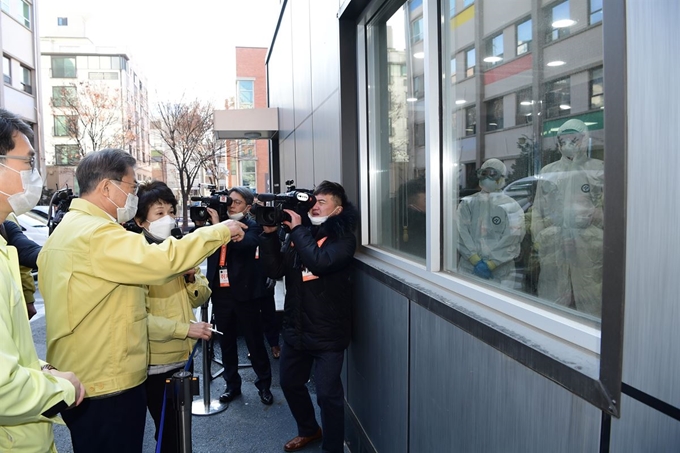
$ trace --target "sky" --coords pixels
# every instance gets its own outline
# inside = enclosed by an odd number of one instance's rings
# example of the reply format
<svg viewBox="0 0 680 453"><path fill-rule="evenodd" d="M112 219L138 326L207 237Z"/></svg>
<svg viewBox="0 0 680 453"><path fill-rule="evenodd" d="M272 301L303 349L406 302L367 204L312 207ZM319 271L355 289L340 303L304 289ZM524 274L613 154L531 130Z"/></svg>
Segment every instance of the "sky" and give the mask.
<svg viewBox="0 0 680 453"><path fill-rule="evenodd" d="M38 5L52 4L49 8L60 5L87 17L87 33L97 46L113 46L125 49L131 56L135 65L147 81L151 102L158 100L200 99L213 102L216 108L223 108L225 99L235 95L235 46L270 47L280 9L280 0L206 0L200 1L156 0L49 0Z"/></svg>

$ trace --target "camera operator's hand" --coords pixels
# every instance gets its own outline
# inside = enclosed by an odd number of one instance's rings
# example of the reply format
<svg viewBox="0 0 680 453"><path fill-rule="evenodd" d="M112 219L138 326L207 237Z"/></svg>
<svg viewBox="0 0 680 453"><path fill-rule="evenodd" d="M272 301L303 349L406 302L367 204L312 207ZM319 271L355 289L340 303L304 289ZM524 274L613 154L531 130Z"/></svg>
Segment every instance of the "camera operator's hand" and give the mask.
<svg viewBox="0 0 680 453"><path fill-rule="evenodd" d="M210 216L210 221L212 225L216 225L220 223L219 216L218 212L212 208L208 207L207 206L207 211Z"/></svg>
<svg viewBox="0 0 680 453"><path fill-rule="evenodd" d="M282 223L290 228L291 231L297 226L301 225L302 222L301 217L298 213L292 210L288 209L284 209L284 212L288 213L291 219L290 221L283 221Z"/></svg>
<svg viewBox="0 0 680 453"><path fill-rule="evenodd" d="M235 242L239 242L243 239L245 234L244 230L248 230L248 226L238 221L233 220L229 219L221 223L225 225L229 228L231 235L231 241Z"/></svg>
<svg viewBox="0 0 680 453"><path fill-rule="evenodd" d="M274 225L276 226L262 226L264 232L267 233L272 233L277 231L278 230L278 226Z"/></svg>
<svg viewBox="0 0 680 453"><path fill-rule="evenodd" d="M194 283L195 281L195 276L196 270L195 268L189 270L183 274L184 278L186 283Z"/></svg>
<svg viewBox="0 0 680 453"><path fill-rule="evenodd" d="M187 335L189 338L205 340L209 340L212 335L212 330L211 332L212 325L208 323L202 322L191 323Z"/></svg>
<svg viewBox="0 0 680 453"><path fill-rule="evenodd" d="M62 378L68 380L75 388L75 401L72 407L77 406L83 401L85 394L85 389L83 384L79 380L74 373L70 372L62 372L57 370L53 368L45 371L44 372L48 373L54 376Z"/></svg>

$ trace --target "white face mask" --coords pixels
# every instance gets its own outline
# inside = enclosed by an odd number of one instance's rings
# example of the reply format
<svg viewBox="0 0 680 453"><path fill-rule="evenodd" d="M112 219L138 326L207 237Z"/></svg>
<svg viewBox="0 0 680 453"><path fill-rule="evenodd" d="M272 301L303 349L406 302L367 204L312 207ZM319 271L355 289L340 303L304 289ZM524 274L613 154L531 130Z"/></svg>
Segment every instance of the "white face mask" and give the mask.
<svg viewBox="0 0 680 453"><path fill-rule="evenodd" d="M138 200L137 196L133 194L127 193L127 198L124 207L118 207L118 205L109 198L107 197L108 200L117 207L117 219L118 223L124 223L132 219L135 215L137 211ZM115 184L112 183L118 190L124 193L126 193Z"/></svg>
<svg viewBox="0 0 680 453"><path fill-rule="evenodd" d="M147 230L152 236L158 239L163 240L171 236L171 233L174 228L176 228L176 223L174 218L169 215L165 216L149 223L149 227Z"/></svg>
<svg viewBox="0 0 680 453"><path fill-rule="evenodd" d="M229 219L239 221L244 218L244 213L242 212L238 212L240 213L230 214L228 215Z"/></svg>
<svg viewBox="0 0 680 453"><path fill-rule="evenodd" d="M561 145L560 151L562 155L568 158L572 158L577 154L579 150L579 146L570 144L566 144L562 146Z"/></svg>
<svg viewBox="0 0 680 453"><path fill-rule="evenodd" d="M330 216L334 213L337 208L337 206L331 213L331 215L327 216L312 216L310 212L308 212L308 216L312 224L316 226L320 225L327 221Z"/></svg>
<svg viewBox="0 0 680 453"><path fill-rule="evenodd" d="M482 179L479 183L480 186L483 191L488 193L493 192L499 190L499 186L497 182L491 179L485 178L486 179Z"/></svg>
<svg viewBox="0 0 680 453"><path fill-rule="evenodd" d="M5 165L0 164L6 168L20 174L22 183L23 191L15 194L10 195L4 192L0 191L0 193L8 196L7 200L15 215L20 215L29 211L38 203L42 194L43 182L38 170L26 170L18 171Z"/></svg>

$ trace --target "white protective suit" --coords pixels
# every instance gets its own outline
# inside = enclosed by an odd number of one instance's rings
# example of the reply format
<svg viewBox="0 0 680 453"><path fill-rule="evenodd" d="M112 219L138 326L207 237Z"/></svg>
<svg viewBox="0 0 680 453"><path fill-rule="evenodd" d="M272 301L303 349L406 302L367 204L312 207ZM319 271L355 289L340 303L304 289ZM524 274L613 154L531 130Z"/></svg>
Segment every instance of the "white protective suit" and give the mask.
<svg viewBox="0 0 680 453"><path fill-rule="evenodd" d="M481 260L486 262L493 275L492 281L507 287L519 289L519 282L516 278L514 260L520 253L520 244L525 234L524 214L520 206L515 200L501 192L505 182L504 177L497 181L495 190L488 192L484 190L462 199L458 208L459 250L460 255L459 268L462 272L474 273L474 266ZM482 169L489 167L495 168L504 175L506 171L505 165L497 159L490 159L482 165Z"/></svg>
<svg viewBox="0 0 680 453"><path fill-rule="evenodd" d="M544 167L541 171L533 206L531 227L534 247L538 252L540 267L538 286L538 297L599 317L601 313L603 235L603 202L604 166L603 161L587 157L588 135L587 126L580 120L572 119L565 122L559 129L557 135L577 132L584 135L572 160L563 154L560 160Z"/></svg>

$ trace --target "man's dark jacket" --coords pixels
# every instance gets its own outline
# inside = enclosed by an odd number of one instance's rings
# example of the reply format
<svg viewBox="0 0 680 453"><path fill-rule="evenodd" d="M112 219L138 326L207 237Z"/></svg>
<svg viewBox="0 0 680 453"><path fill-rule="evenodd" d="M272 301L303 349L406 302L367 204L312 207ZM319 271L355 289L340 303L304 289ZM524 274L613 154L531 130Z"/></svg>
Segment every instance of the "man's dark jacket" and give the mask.
<svg viewBox="0 0 680 453"><path fill-rule="evenodd" d="M238 242L228 242L227 248L226 262L230 286L228 292L230 301L244 302L273 294L273 288L266 289L266 277L256 257L256 250L260 242L259 236L263 229L251 217L245 217L240 221L248 226L243 239ZM221 247L208 258L207 273L206 276L214 295L225 293L219 290L219 266Z"/></svg>
<svg viewBox="0 0 680 453"><path fill-rule="evenodd" d="M9 245L13 245L17 249L19 262L20 265L34 269L37 269L37 257L42 247L34 242L25 235L19 225L11 221L8 220L3 222L2 227L5 230L3 235L6 239Z"/></svg>
<svg viewBox="0 0 680 453"><path fill-rule="evenodd" d="M283 323L283 336L285 341L297 349L333 351L343 350L349 345L351 333L352 275L351 265L356 246L356 239L353 233L357 213L352 205L344 206L340 214L329 218L320 226L299 225L288 234L282 244L277 233L261 234L260 258L268 277L278 279L285 276L286 290ZM302 275L303 267L320 278L303 282Z"/></svg>

